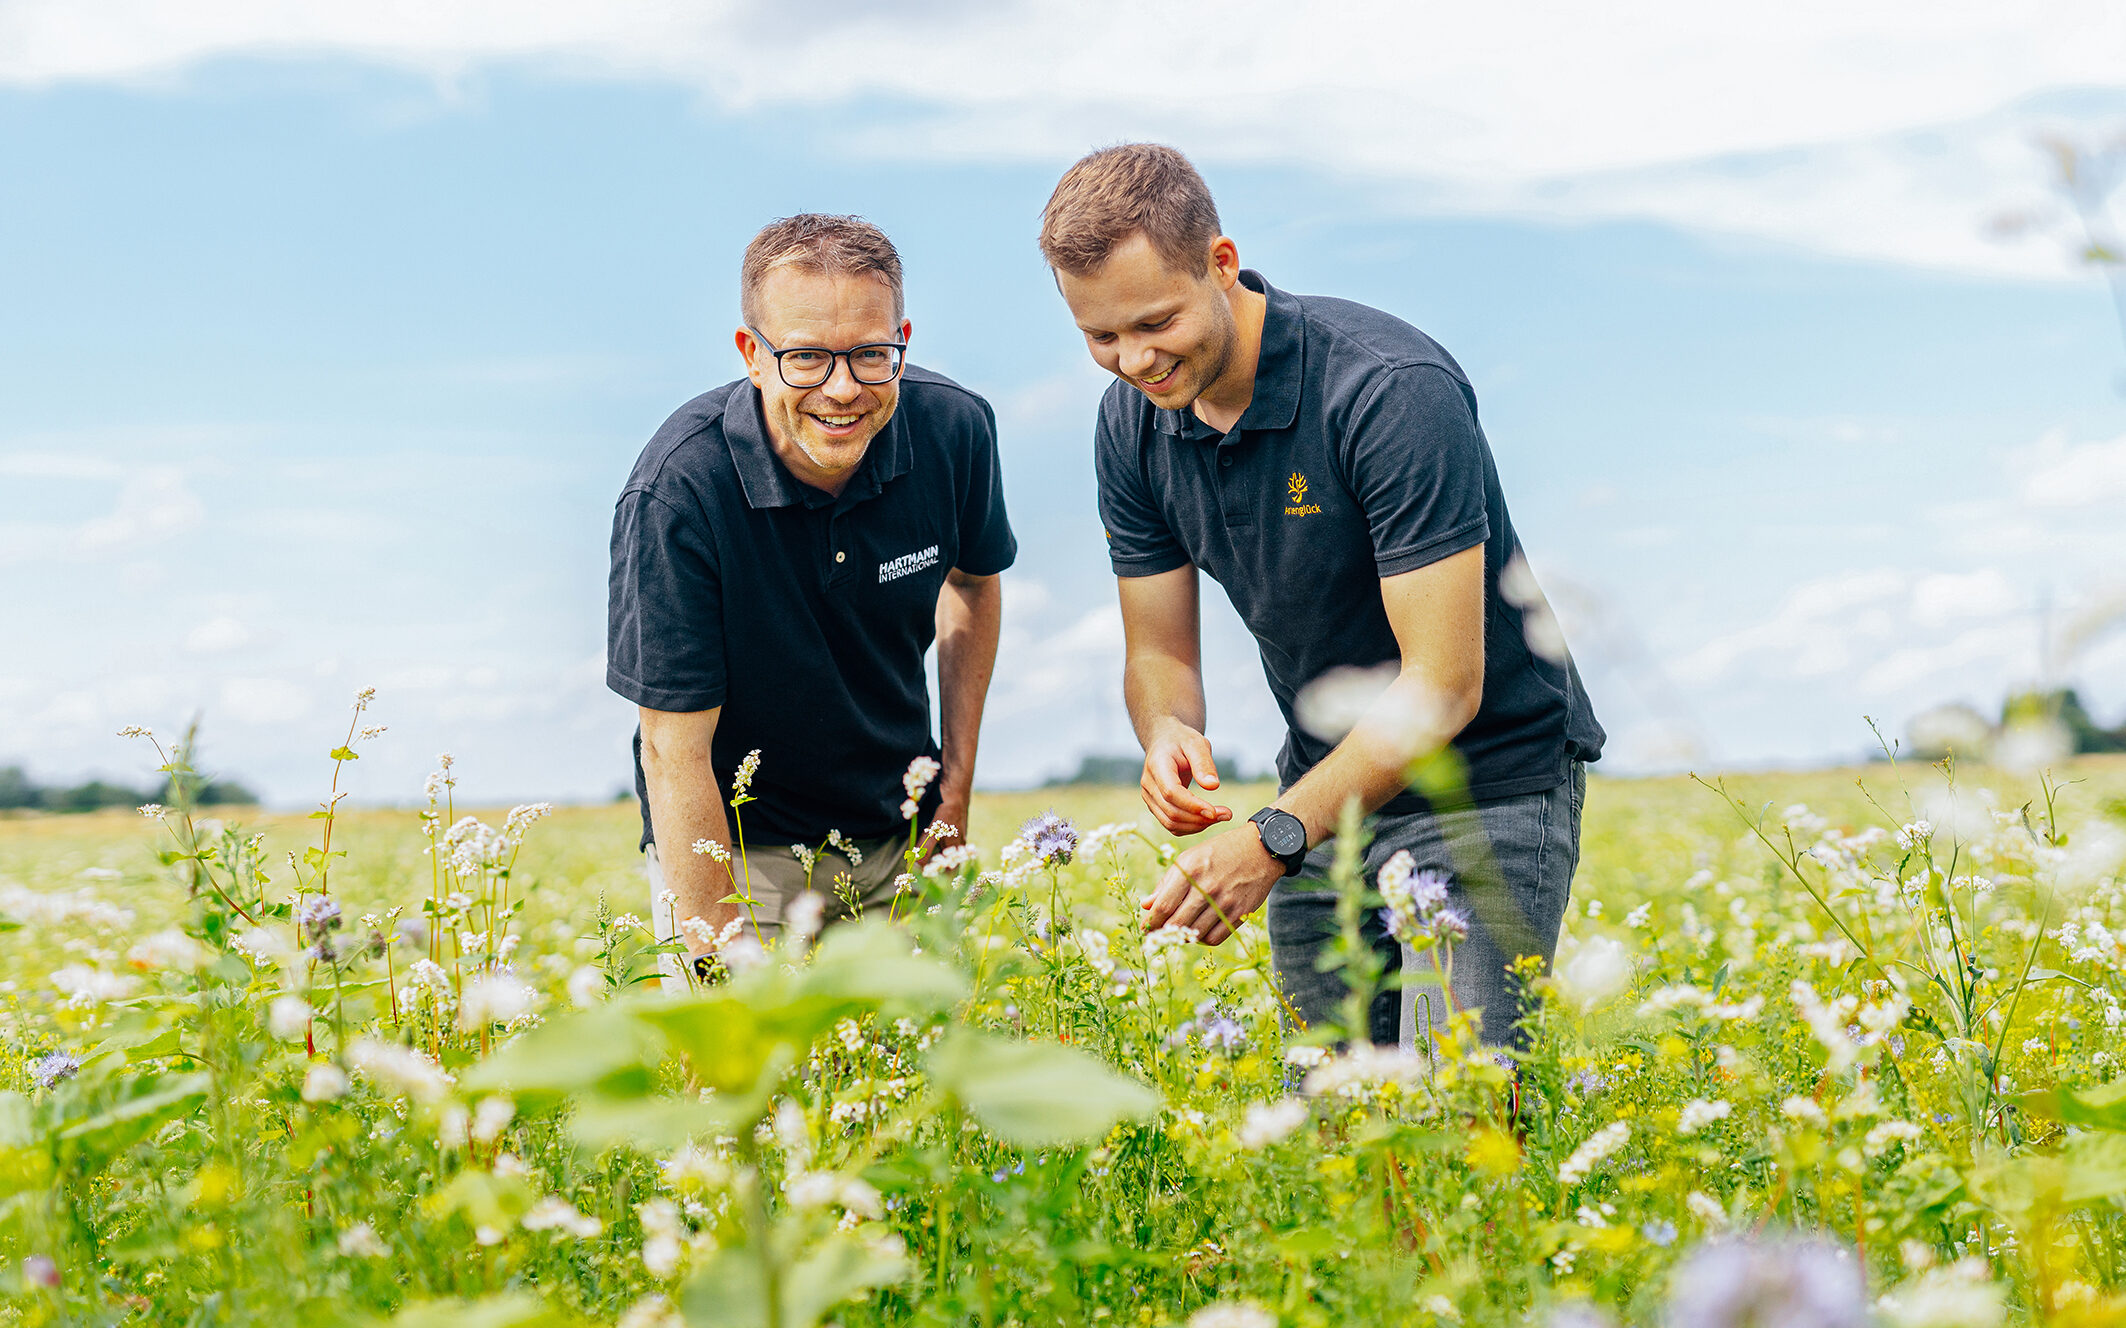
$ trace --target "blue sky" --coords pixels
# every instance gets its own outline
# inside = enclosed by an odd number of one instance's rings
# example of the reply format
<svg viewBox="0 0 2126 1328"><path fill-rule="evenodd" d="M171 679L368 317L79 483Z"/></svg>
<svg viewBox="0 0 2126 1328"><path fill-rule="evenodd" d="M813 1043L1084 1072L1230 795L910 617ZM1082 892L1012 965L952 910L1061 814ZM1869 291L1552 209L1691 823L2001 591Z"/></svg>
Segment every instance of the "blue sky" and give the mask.
<svg viewBox="0 0 2126 1328"><path fill-rule="evenodd" d="M376 685L386 735L362 769L361 797L412 797L437 750L453 750L476 797L600 797L624 782L629 709L602 688L605 545L612 501L639 447L672 407L733 375L736 257L760 222L798 210L861 211L904 250L917 359L989 395L1002 422L1007 497L1022 540L982 761L985 783L1024 784L1129 743L1119 703L1119 633L1091 495L1088 421L1101 387L1031 245L1039 204L1077 151L1123 136L1162 136L1198 156L1246 261L1288 289L1365 299L1437 335L1470 371L1517 523L1613 735L1615 770L1838 759L1935 701L1992 703L2038 670L2040 630L2106 603L2126 582L2126 353L2104 288L2060 259L2056 233L1991 238L1988 219L2045 200L2038 128L2095 134L2126 119L2126 94L2091 84L2078 45L1974 30L1903 60L1842 29L1798 50L1736 51L1731 31L1698 34L1742 91L1820 72L1831 107L1676 118L1710 72L1677 73L1668 97L1591 112L1559 89L1546 122L1516 88L1442 71L1428 116L1359 104L1301 50L1283 80L1267 37L1180 71L1225 95L1236 72L1257 79L1251 97L1114 96L1096 32L1018 85L959 49L973 96L920 64L841 92L730 72L812 51L737 25L673 36L710 53L696 69L641 32L564 7L528 50L488 37L507 25L470 5L454 29L285 30L270 4L208 6L192 30L68 28L49 5L0 3L0 32L26 33L0 78L0 572L9 586L0 669L0 755L47 777L139 773L116 728L205 716L209 758L284 802L314 796L353 691ZM1258 769L1280 738L1250 643L1222 606L1208 625L1213 742ZM2066 663L2103 716L2126 717L2126 633L2111 631ZM1352 120L1430 134L1407 152L1351 134ZM971 38L1042 50L1042 17ZM1867 85L1872 63L1912 107L1899 119Z"/></svg>

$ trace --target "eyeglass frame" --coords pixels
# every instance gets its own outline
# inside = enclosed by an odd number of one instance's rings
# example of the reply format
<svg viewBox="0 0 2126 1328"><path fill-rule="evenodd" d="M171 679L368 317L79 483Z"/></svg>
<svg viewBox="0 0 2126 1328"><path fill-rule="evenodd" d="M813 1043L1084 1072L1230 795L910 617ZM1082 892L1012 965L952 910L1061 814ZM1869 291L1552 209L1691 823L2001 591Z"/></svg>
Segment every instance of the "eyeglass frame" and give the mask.
<svg viewBox="0 0 2126 1328"><path fill-rule="evenodd" d="M796 346L777 349L758 329L747 323L745 328L775 360L778 376L785 385L797 390L809 390L823 386L833 380L835 360L846 363L853 381L864 386L882 386L897 380L905 369L907 341L895 341L862 343L839 352L823 346ZM803 384L792 383L785 372L782 358L785 354L808 352L830 355L828 373L817 382ZM852 357L856 352L878 348L891 348L897 352L894 370L888 378L871 382L858 377Z"/></svg>

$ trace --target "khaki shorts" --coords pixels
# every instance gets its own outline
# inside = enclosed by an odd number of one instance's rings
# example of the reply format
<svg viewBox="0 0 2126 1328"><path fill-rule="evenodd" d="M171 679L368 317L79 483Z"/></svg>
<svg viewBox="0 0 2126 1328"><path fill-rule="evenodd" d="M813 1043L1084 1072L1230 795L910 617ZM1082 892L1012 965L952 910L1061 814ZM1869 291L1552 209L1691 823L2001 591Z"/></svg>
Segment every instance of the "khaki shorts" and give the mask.
<svg viewBox="0 0 2126 1328"><path fill-rule="evenodd" d="M839 850L829 849L819 854L809 875L802 861L785 846L748 848L742 878L755 903L746 933L757 924L764 945L778 940L789 906L808 888L822 896L824 919L828 925L860 916L884 916L892 907L898 879L905 870L905 838L892 837L854 842L861 863L853 863ZM679 935L674 903L668 898L656 843L644 849L651 903L651 925L661 941ZM687 989L679 955L660 955L659 966L666 991ZM741 880L741 865L734 857L731 868L734 881Z"/></svg>

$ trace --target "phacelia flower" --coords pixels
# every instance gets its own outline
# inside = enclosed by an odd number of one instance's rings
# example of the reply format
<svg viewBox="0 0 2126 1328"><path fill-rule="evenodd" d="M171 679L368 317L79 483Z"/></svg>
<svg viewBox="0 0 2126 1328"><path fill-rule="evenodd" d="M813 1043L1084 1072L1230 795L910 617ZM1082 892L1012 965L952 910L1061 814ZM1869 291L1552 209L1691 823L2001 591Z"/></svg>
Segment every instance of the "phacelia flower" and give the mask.
<svg viewBox="0 0 2126 1328"><path fill-rule="evenodd" d="M54 1051L36 1059L28 1067L31 1075L40 1088L48 1088L77 1074L82 1066L81 1059L63 1051Z"/></svg>
<svg viewBox="0 0 2126 1328"><path fill-rule="evenodd" d="M1019 837L1029 848L1036 861L1051 865L1069 864L1078 846L1079 838L1076 828L1064 817L1050 811L1031 818L1022 826Z"/></svg>
<svg viewBox="0 0 2126 1328"><path fill-rule="evenodd" d="M303 937L314 943L323 941L327 934L341 925L342 911L337 901L328 896L319 895L305 899L296 910L295 919Z"/></svg>

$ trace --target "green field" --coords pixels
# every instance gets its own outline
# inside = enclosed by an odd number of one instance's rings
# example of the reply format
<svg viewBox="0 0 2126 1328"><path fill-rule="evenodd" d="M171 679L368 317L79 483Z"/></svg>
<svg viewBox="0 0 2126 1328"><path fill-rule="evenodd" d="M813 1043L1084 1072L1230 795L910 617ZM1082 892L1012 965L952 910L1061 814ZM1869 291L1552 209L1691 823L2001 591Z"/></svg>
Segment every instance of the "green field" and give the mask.
<svg viewBox="0 0 2126 1328"><path fill-rule="evenodd" d="M1237 1324L1654 1322L1718 1288L1772 1298L1799 1285L1863 1300L1886 1324L2117 1323L2126 1317L2126 1093L2114 1091L2125 956L2126 760L2083 758L2049 798L2038 778L1959 771L1954 800L1928 766L1732 776L1726 785L1784 850L1792 826L1801 882L1717 794L1688 779L1591 780L1575 901L1511 1114L1510 1074L1466 1037L1445 1039L1434 1063L1327 1051L1280 1016L1259 925L1215 951L1136 934L1130 902L1158 869L1152 842L1115 835L1066 866L1003 862L998 851L1035 812L1151 828L1133 789L1078 787L980 796L969 832L981 861L924 883L899 924L830 931L818 963L767 966L677 1002L614 986L646 968L649 937L611 919L647 912L631 803L558 809L508 849L462 859L463 906L415 945L362 954L363 917L441 896L416 811L350 810L333 823L331 964L301 957L288 909L321 821L251 814L206 869L238 873L194 898L156 856L168 829L118 813L0 819L0 963L8 1051L0 1064L0 1279L9 1323L448 1323ZM1259 787L1226 791L1243 813L1269 796ZM441 961L426 988L408 975L423 954Z"/></svg>

